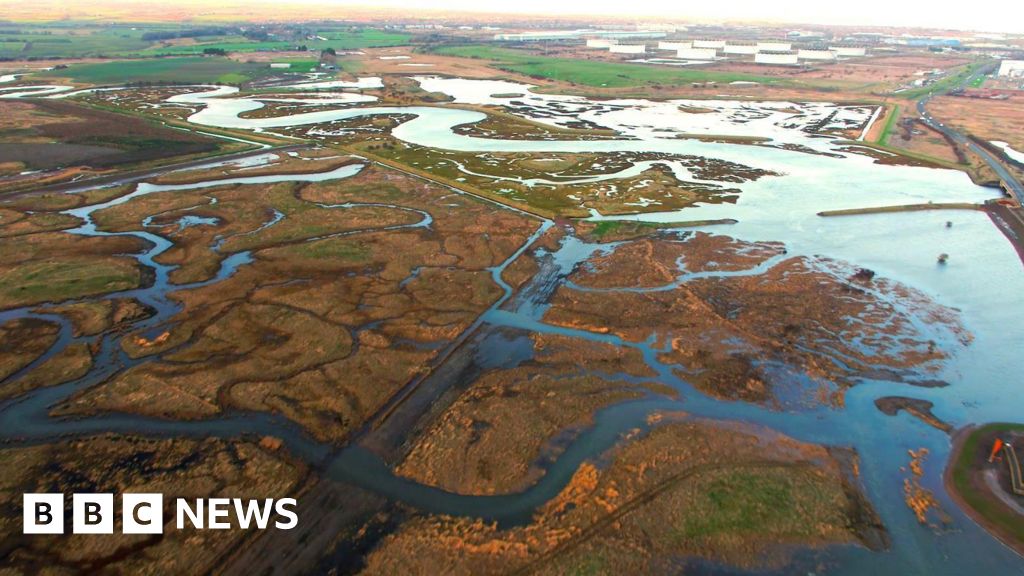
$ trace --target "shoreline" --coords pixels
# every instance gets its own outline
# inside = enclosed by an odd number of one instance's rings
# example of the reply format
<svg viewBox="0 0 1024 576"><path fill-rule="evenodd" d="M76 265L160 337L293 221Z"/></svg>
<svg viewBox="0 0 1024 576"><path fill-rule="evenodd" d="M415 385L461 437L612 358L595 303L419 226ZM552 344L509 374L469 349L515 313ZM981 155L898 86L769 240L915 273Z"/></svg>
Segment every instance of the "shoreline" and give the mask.
<svg viewBox="0 0 1024 576"><path fill-rule="evenodd" d="M947 462L943 472L943 486L952 501L969 519L975 523L1002 545L1024 559L1024 542L1015 542L1004 533L1001 527L993 523L970 506L957 490L952 478L953 467L960 457L967 439L981 427L975 424L970 424L958 429L951 436L951 448Z"/></svg>

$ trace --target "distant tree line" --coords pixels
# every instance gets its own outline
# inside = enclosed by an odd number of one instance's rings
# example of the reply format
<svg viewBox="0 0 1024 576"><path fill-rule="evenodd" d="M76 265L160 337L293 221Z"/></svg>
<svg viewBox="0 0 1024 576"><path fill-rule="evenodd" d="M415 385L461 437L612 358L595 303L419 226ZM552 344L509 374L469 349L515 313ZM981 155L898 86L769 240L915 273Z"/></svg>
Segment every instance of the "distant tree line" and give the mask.
<svg viewBox="0 0 1024 576"><path fill-rule="evenodd" d="M266 29L260 28L253 29L247 29L242 31L242 35L248 39L253 41L262 42L266 41L270 39L270 33Z"/></svg>
<svg viewBox="0 0 1024 576"><path fill-rule="evenodd" d="M190 38L206 36L223 36L238 33L238 29L226 27L206 27L202 28L198 28L170 31L158 31L146 32L140 38L145 41L159 41L180 38Z"/></svg>
<svg viewBox="0 0 1024 576"><path fill-rule="evenodd" d="M39 41L48 44L69 44L73 42L71 39L63 38L53 38L49 38L44 41ZM7 37L3 38L4 42L12 42L32 43L33 41L27 38Z"/></svg>

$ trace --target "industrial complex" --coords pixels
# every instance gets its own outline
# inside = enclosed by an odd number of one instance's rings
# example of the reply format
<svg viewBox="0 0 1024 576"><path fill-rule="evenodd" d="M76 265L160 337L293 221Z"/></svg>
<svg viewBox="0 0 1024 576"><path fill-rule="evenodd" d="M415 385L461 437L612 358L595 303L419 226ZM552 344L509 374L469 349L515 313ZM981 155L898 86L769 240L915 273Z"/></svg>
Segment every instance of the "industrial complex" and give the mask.
<svg viewBox="0 0 1024 576"><path fill-rule="evenodd" d="M660 40L654 47L641 42L665 37L666 33L647 31L578 31L560 34L559 40L584 39L587 48L606 50L611 53L637 55L644 54L651 50L675 52L674 59L690 62L708 62L721 59L747 60L757 64L795 66L805 63L819 63L866 56L868 52L867 44L842 44L824 45L818 36L797 37L795 41L788 39L761 39L753 41L737 41L718 38L701 38ZM508 41L515 40L525 41L526 34L498 34L495 39ZM555 36L542 33L533 33L531 40L536 41L541 39L554 40Z"/></svg>
<svg viewBox="0 0 1024 576"><path fill-rule="evenodd" d="M1014 78L1019 78L1024 77L1024 60L1002 60L998 71L998 75Z"/></svg>

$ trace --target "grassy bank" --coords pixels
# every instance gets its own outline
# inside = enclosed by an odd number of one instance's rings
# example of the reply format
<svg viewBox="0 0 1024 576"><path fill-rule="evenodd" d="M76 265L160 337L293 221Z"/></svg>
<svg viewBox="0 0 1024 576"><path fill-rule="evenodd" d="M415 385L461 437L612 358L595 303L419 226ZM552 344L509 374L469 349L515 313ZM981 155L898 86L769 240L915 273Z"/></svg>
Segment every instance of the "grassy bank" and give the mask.
<svg viewBox="0 0 1024 576"><path fill-rule="evenodd" d="M887 145L891 133L901 113L901 106L898 104L894 104L887 114L884 126L882 132L877 141L877 143L883 146Z"/></svg>
<svg viewBox="0 0 1024 576"><path fill-rule="evenodd" d="M980 492L972 480L977 468L977 461L987 457L988 451L987 441L1001 433L1012 432L1024 432L1024 424L1004 423L993 423L971 430L963 440L959 450L954 452L947 479L956 496L967 505L981 523L1008 539L1014 540L1018 550L1024 547L1024 520L993 497Z"/></svg>

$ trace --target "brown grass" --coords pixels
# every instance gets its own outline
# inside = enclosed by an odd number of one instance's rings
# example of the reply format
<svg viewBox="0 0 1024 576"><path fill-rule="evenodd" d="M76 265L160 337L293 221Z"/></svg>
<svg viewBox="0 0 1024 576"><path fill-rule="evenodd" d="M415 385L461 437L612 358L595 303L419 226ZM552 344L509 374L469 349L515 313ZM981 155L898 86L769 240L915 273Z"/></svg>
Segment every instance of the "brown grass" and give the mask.
<svg viewBox="0 0 1024 576"><path fill-rule="evenodd" d="M1014 149L1024 151L1024 93L1006 100L998 100L949 96L936 97L929 104L929 111L937 118L981 139L1003 141L1009 143Z"/></svg>

